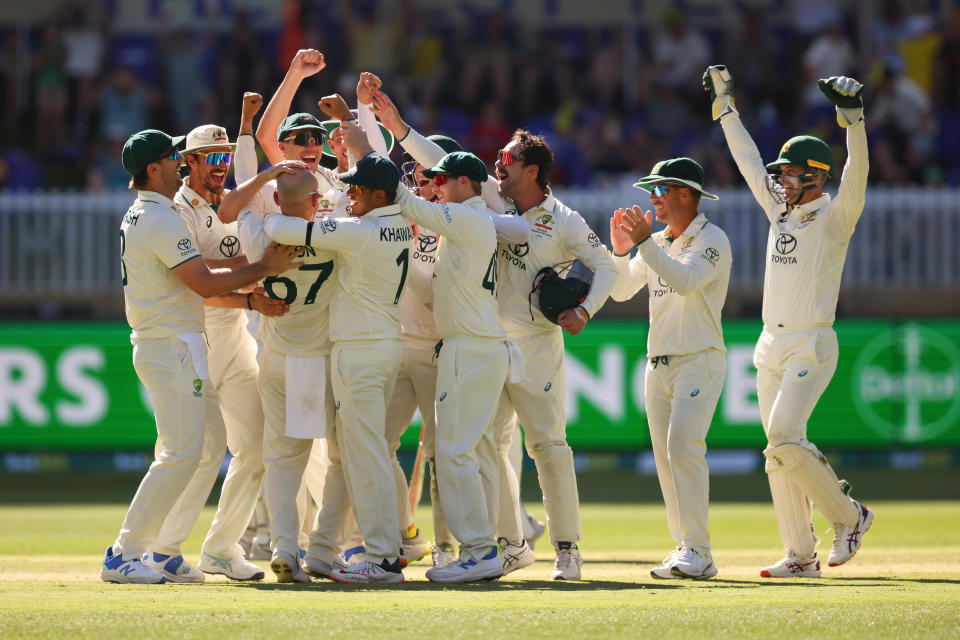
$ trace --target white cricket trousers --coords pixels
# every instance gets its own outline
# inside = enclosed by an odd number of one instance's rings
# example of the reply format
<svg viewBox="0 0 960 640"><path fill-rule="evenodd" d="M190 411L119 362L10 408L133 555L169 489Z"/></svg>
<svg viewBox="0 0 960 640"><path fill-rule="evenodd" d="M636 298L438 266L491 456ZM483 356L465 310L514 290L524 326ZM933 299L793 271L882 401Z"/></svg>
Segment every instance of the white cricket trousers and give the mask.
<svg viewBox="0 0 960 640"><path fill-rule="evenodd" d="M384 560L392 562L398 558L401 544L397 507L397 489L385 432L386 412L402 357L402 345L399 339L393 340L386 339L366 342L341 341L334 344L331 359L333 391L340 420L336 435L350 501L365 542L367 560L377 564Z"/></svg>
<svg viewBox="0 0 960 640"><path fill-rule="evenodd" d="M393 465L398 497L398 514L401 531L405 532L414 522L414 515L409 504L409 487L404 472L396 456L400 443L400 438L406 430L418 407L421 413L422 421L420 438L423 442L422 457L434 468L435 434L436 421L434 404L437 375L437 360L434 340L411 340L403 340L403 356L386 416L386 435ZM435 487L435 475L431 470L431 493L434 522L435 538L438 543L453 543L446 524L439 501L439 496L434 497Z"/></svg>
<svg viewBox="0 0 960 640"><path fill-rule="evenodd" d="M500 457L501 479L514 479L501 489L497 527L499 535L513 541L522 538L519 502L519 484L513 472L509 454L514 433L513 416L514 412L523 428L526 450L536 465L545 508L551 544L582 540L579 507L579 499L572 452L566 441L565 397L566 393L565 356L562 331L559 327L551 330L512 336L522 352L526 376L526 381L505 384L497 412L495 430Z"/></svg>
<svg viewBox="0 0 960 640"><path fill-rule="evenodd" d="M238 543L253 514L263 475L262 449L263 435L263 415L258 388L259 367L256 360L257 344L243 325L238 324L233 327L207 329L210 388L207 394L206 428L202 455L197 470L167 517L152 550L158 553L175 556L181 554L180 546L189 535L207 500L219 472L224 454L228 447L233 456L223 484L217 510L202 548L203 552L215 557L230 558L242 556L244 552Z"/></svg>
<svg viewBox="0 0 960 640"><path fill-rule="evenodd" d="M133 347L133 364L139 378L150 394L153 404L158 437L156 449L159 453L144 477L128 509L113 549L115 555L121 552L125 561L140 556L154 543L166 517L192 477L200 460L204 441L208 380L199 379L187 344L176 337L138 341Z"/></svg>
<svg viewBox="0 0 960 640"><path fill-rule="evenodd" d="M283 551L298 559L299 547L298 535L304 516L298 508L298 497L304 477L304 472L314 444L314 439L294 438L285 436L286 422L286 355L264 347L260 353L260 368L259 385L264 415L263 461L264 467L264 500L268 511L271 542L274 552ZM329 357L317 361L326 371L318 371L316 377L318 386L322 377L326 379L325 403L326 421L328 428L333 424L335 404L330 384Z"/></svg>
<svg viewBox="0 0 960 640"><path fill-rule="evenodd" d="M708 527L709 472L705 457L706 449L705 439L723 388L726 366L725 353L712 349L695 354L649 360L645 372L645 405L658 476L666 508L668 529L677 546L688 546L700 551L710 551Z"/></svg>
<svg viewBox="0 0 960 640"><path fill-rule="evenodd" d="M435 460L437 469L439 494L448 526L461 545L461 551L476 560L487 554L496 543L491 515L497 505L496 446L493 438L492 423L498 398L507 375L509 359L504 339L485 339L461 337L444 338L437 371ZM494 477L480 477L492 468Z"/></svg>

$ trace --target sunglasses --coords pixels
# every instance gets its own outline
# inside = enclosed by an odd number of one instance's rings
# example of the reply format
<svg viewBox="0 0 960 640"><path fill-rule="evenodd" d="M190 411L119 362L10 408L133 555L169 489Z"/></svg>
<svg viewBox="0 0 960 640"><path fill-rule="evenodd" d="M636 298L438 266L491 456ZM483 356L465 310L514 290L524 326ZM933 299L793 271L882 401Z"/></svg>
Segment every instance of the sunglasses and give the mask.
<svg viewBox="0 0 960 640"><path fill-rule="evenodd" d="M667 194L670 190L670 185L662 185L658 184L652 186L650 190L651 194L657 197L662 197Z"/></svg>
<svg viewBox="0 0 960 640"><path fill-rule="evenodd" d="M233 152L198 152L193 154L202 157L207 165L219 166L224 164L228 166L232 163L233 156Z"/></svg>
<svg viewBox="0 0 960 640"><path fill-rule="evenodd" d="M497 153L498 162L504 167L508 166L512 164L516 161L523 161L520 157L512 155L510 152L504 149L500 149Z"/></svg>
<svg viewBox="0 0 960 640"><path fill-rule="evenodd" d="M160 160L167 159L175 161L181 160L181 156L180 152L178 148L174 147L174 148L157 158L154 162L159 162Z"/></svg>
<svg viewBox="0 0 960 640"><path fill-rule="evenodd" d="M357 185L349 185L347 191L346 190L347 195L358 195L364 193L368 188L363 186Z"/></svg>
<svg viewBox="0 0 960 640"><path fill-rule="evenodd" d="M308 146L311 144L322 145L323 141L323 134L316 130L310 130L306 131L302 131L282 140L284 143L291 143L300 146Z"/></svg>
<svg viewBox="0 0 960 640"><path fill-rule="evenodd" d="M448 182L448 174L436 174L433 179L435 187L440 187Z"/></svg>

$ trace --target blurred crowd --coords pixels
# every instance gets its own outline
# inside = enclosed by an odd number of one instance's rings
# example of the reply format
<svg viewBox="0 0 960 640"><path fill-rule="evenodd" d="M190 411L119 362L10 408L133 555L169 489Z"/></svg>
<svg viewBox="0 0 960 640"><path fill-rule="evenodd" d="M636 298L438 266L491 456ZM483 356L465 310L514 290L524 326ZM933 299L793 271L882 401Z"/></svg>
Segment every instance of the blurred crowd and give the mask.
<svg viewBox="0 0 960 640"><path fill-rule="evenodd" d="M424 9L415 2L285 0L280 26L263 30L251 14L238 10L169 27L161 23L151 33L123 33L113 28L115 1L68 2L42 23L26 28L0 23L0 113L4 133L0 146L0 189L62 188L125 189L128 179L119 162L121 145L131 132L150 127L183 134L198 124L213 122L237 131L243 90L255 90L269 100L298 48L317 48L326 54L327 69L305 81L294 108L316 112L317 98L338 91L350 101L359 71L376 71L401 110L421 132L450 134L489 163L518 125L546 135L556 155L553 184L600 188L629 181L647 173L655 159L688 154L705 166L710 188L738 186L738 174L709 115L709 102L701 87L701 73L710 64L726 64L734 75L737 105L764 158L774 157L785 138L808 132L832 142L843 159L843 139L831 107L815 87L816 78L850 74L866 83L866 118L871 148L871 182L893 185L960 185L960 7L946 15L926 1L888 0L875 2L872 17L859 12L859 3L803 0L790 20L773 22L772 14L743 3L737 25L702 28L674 5L655 21L598 28L515 25L504 12L476 12L454 21L453 10Z"/></svg>

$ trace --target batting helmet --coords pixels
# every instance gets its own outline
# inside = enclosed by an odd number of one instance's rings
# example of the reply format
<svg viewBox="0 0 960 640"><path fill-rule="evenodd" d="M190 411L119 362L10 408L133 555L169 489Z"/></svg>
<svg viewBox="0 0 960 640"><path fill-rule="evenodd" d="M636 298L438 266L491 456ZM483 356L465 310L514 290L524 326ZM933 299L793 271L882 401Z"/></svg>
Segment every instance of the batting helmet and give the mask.
<svg viewBox="0 0 960 640"><path fill-rule="evenodd" d="M573 276L562 277L561 273L569 270L572 263L566 263L550 267L544 267L539 271L534 279L530 296L537 291L539 307L543 316L553 323L558 324L558 315L568 309L574 308L584 301L590 290L590 283Z"/></svg>

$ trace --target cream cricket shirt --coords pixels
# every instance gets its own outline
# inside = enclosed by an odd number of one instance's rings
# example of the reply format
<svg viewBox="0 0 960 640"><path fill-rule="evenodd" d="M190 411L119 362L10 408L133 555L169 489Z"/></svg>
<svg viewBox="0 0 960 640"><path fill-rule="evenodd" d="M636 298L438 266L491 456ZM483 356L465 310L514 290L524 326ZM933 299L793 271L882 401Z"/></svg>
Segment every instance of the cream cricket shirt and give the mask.
<svg viewBox="0 0 960 640"><path fill-rule="evenodd" d="M840 283L848 245L864 206L869 163L864 123L860 122L846 128L848 156L836 198L832 199L828 194L801 206L791 207L777 202L767 188L767 172L756 146L743 126L738 115L732 113L722 117L721 122L731 152L752 193L763 208L771 224L768 237L762 318L767 328L799 329L833 324Z"/></svg>
<svg viewBox="0 0 960 640"><path fill-rule="evenodd" d="M679 238L671 240L667 235L668 230L659 231L638 246L638 255L631 260L628 256L613 256L620 277L611 294L616 301L630 300L645 284L649 287L649 306L650 324L647 346L647 357L695 354L710 349L725 352L721 323L721 311L726 298L732 262L730 246L726 234L700 213L687 227Z"/></svg>
<svg viewBox="0 0 960 640"><path fill-rule="evenodd" d="M266 277L261 283L267 296L285 300L291 307L283 317L262 316L258 337L267 348L282 354L299 357L311 357L329 355L331 350L329 323L329 306L334 293L337 274L335 253L319 250L309 246L298 245L297 259L305 263L297 269L288 270L279 276ZM259 260L264 249L273 242L264 230L264 219L257 210L248 209L241 212L237 222L241 243L250 261Z"/></svg>
<svg viewBox="0 0 960 640"><path fill-rule="evenodd" d="M592 318L605 302L617 280L618 273L605 246L580 215L559 201L551 194L539 205L523 213L522 217L529 223L532 231L527 242L518 244L501 242L499 246L500 276L499 306L505 329L509 335L559 329L556 325L545 318L540 311L535 294L531 305L529 297L534 279L541 268L555 265L578 258L595 273L589 294L581 304Z"/></svg>
<svg viewBox="0 0 960 640"><path fill-rule="evenodd" d="M214 208L184 183L173 200L179 207L181 216L195 239L202 257L206 260L220 260L234 258L243 255L236 222L225 224L220 221ZM221 328L232 327L246 321L242 309L215 307L204 305L205 327L210 328Z"/></svg>
<svg viewBox="0 0 960 640"><path fill-rule="evenodd" d="M432 347L439 337L433 312L433 280L439 237L436 233L424 227L418 227L418 234L413 243L410 270L407 282L399 304L402 335L408 343L429 343L422 346Z"/></svg>
<svg viewBox="0 0 960 640"><path fill-rule="evenodd" d="M497 308L497 239L495 226L490 217L491 212L479 196L475 196L461 203L433 203L412 195L402 184L398 190L397 199L405 217L419 225L435 230L439 237L435 268L433 312L440 337L505 338Z"/></svg>
<svg viewBox="0 0 960 640"><path fill-rule="evenodd" d="M282 244L303 246L320 250L336 251L339 255L336 291L330 306L330 337L333 342L396 339L400 337L399 301L409 273L414 229L401 215L401 207L396 204L374 209L363 217L309 221L280 214L268 214L263 223L268 237Z"/></svg>
<svg viewBox="0 0 960 640"><path fill-rule="evenodd" d="M173 337L188 333L202 332L204 327L203 305L200 297L170 271L187 260L202 258L195 241L173 201L153 191L138 191L138 197L124 216L121 226L121 268L127 320L132 329L130 341Z"/></svg>

